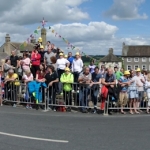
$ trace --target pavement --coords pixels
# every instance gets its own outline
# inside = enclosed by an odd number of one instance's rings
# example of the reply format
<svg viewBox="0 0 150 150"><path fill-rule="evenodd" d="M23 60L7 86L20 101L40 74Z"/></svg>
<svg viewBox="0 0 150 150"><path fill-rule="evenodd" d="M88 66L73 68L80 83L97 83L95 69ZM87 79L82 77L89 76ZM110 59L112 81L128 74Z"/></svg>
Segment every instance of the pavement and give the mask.
<svg viewBox="0 0 150 150"><path fill-rule="evenodd" d="M57 150L114 150L145 150L149 149L150 129L150 115L144 115L146 114L138 115L120 115L104 116L96 114L82 114L78 112L74 113L50 112L44 112L40 110L27 110L21 107L15 108L8 106L2 106L0 109L0 150Z"/></svg>

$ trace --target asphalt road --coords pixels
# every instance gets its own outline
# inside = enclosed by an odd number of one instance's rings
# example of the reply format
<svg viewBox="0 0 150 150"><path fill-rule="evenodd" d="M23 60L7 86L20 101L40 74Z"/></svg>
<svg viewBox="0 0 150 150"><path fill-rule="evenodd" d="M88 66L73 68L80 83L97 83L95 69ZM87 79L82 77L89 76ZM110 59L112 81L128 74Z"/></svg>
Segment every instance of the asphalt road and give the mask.
<svg viewBox="0 0 150 150"><path fill-rule="evenodd" d="M33 110L28 110L21 108L13 108L8 106L0 107L0 150L63 150L124 150L145 150L149 149L150 129L150 115L137 115L133 116L129 115L116 115L105 117L101 115L93 114L70 113L48 112L44 112ZM50 140L61 140L59 141L45 141L49 139ZM33 139L31 138L41 138L39 139ZM19 136L26 136L25 138Z"/></svg>

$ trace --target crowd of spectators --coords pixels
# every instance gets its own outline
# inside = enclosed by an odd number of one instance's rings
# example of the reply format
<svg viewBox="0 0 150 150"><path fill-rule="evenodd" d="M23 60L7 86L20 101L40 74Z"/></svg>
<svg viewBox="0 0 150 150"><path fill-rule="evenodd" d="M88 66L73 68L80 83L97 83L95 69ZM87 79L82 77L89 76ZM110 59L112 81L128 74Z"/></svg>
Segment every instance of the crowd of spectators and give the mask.
<svg viewBox="0 0 150 150"><path fill-rule="evenodd" d="M13 101L13 107L16 107L17 99L17 94L14 93L23 92L19 88L22 82L26 87L24 99L26 100L26 109L32 109L32 105L28 100L31 95L34 96L36 104L44 102L46 96L48 99L48 106L55 111L57 110L56 103L56 95L62 95L67 111L71 111L74 93L77 93L78 106L81 106L81 111L84 113L88 112L87 105L88 107L89 94L93 103L94 107L92 111L94 113L98 112L97 104L100 98L100 112L103 113L106 106L106 102L109 97L109 102L113 102L113 104L119 106L121 114L125 114L124 108L129 104L129 113L134 115L134 113L138 114L142 112L140 108L143 101L144 103L144 93L146 93L147 100L146 103L146 112L149 113L150 101L150 73L143 71L142 74L140 68L137 68L137 70L123 71L122 67L119 71L118 67L111 68L107 68L103 65L99 67L94 64L94 61L91 61L89 66L84 66L81 55L78 51L73 58L71 51L66 55L63 51L58 48L55 48L55 45L48 41L46 47L43 47L42 42L35 45L32 52L27 51L23 53L23 57L19 57L16 55L16 51L12 51L11 56L5 60L5 61L2 65L0 73L1 77L1 91L5 90L1 94L1 105L4 97ZM42 94L41 99L37 90L40 89ZM9 93L13 91L13 96ZM110 109L108 114L111 114Z"/></svg>

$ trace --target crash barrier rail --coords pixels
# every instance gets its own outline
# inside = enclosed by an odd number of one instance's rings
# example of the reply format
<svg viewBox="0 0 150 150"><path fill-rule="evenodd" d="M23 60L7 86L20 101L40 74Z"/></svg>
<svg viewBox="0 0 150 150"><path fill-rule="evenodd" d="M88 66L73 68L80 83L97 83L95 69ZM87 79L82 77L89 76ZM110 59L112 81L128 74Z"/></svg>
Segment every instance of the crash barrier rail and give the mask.
<svg viewBox="0 0 150 150"><path fill-rule="evenodd" d="M101 89L100 85L96 85L90 86L88 84L84 84L74 83L70 85L68 90L68 84L66 88L68 91L63 90L66 85L61 83L60 82L46 88L41 86L40 85L38 89L32 89L30 92L28 89L28 84L20 83L19 84L15 81L11 82L3 83L2 90L2 97L3 103L7 102L13 104L22 104L31 105L37 107L41 106L45 110L51 109L61 111L65 111L71 108L82 109L80 110L87 109L93 109L96 105L98 110L99 108L100 110L101 100L100 92L101 94ZM137 100L133 100L132 104L131 105L131 101L128 96L128 100L123 99L123 102L120 103L119 96L118 97L117 101L114 101L112 96L108 94L108 96L105 101L104 114L108 114L110 110L120 110L122 106L123 110L146 109L148 106L148 101L147 94L144 94L144 98L141 102L140 100L140 105L136 104L133 102ZM120 92L116 90L116 94L118 94L118 96ZM127 95L129 95L129 91L128 90ZM132 105L135 104L134 106Z"/></svg>
<svg viewBox="0 0 150 150"><path fill-rule="evenodd" d="M15 80L14 82L10 82L4 83L3 92L2 96L3 102L8 102L12 104L19 104L34 105L38 106L39 105L43 106L45 110L52 109L60 110L61 111L65 111L67 107L68 108L72 108L91 109L95 106L99 107L100 104L98 100L99 98L100 89L100 85L95 85L91 87L87 84L82 84L74 83L69 85L69 91L64 91L63 89L66 85L59 82L60 83L54 83L53 85L46 88L42 87L39 87L39 89L29 90L28 84L20 83L17 85Z"/></svg>

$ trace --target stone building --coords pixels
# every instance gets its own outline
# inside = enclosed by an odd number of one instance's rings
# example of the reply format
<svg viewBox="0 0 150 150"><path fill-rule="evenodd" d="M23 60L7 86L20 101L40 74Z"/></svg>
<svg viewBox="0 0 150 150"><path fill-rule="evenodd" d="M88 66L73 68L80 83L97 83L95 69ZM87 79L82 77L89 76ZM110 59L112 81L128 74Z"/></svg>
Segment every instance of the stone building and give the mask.
<svg viewBox="0 0 150 150"><path fill-rule="evenodd" d="M150 45L126 45L124 42L123 44L122 53L122 57L124 61L124 68L128 70L133 69L141 68L143 70L150 70Z"/></svg>
<svg viewBox="0 0 150 150"><path fill-rule="evenodd" d="M34 38L31 39L29 44L28 42L27 45L21 48L20 46L24 43L23 42L19 43L21 42L17 42L11 41L11 38L8 33L7 35L6 33L5 42L0 48L0 53L5 53L6 55L10 55L12 50L17 50L17 53L20 54L20 52L27 51L25 50L32 51L33 49L33 47L36 43L36 39ZM46 45L46 41L47 43L46 38L46 30L47 29L43 28L41 30L42 43L45 48ZM0 61L1 59L1 54L0 56Z"/></svg>
<svg viewBox="0 0 150 150"><path fill-rule="evenodd" d="M109 50L109 54L104 57L100 59L99 67L101 67L101 65L105 65L106 68L113 68L117 66L119 69L122 68L122 59L118 57L113 54L113 50L111 47Z"/></svg>

